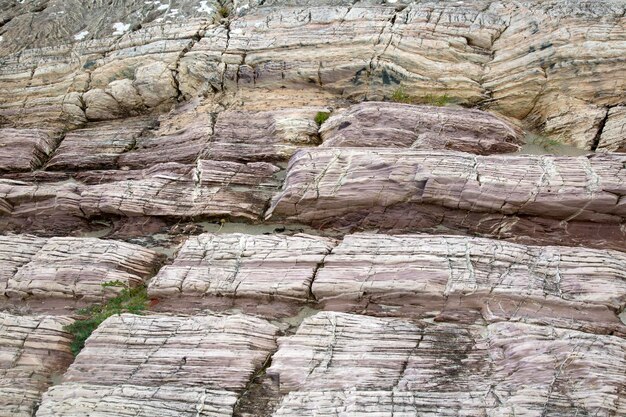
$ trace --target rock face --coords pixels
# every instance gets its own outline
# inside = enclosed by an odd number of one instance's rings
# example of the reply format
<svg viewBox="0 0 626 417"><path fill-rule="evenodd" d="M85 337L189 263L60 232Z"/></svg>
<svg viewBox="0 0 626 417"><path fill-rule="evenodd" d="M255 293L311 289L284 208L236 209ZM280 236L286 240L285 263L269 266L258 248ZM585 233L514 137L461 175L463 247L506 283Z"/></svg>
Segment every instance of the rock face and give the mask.
<svg viewBox="0 0 626 417"><path fill-rule="evenodd" d="M150 296L162 298L178 304L177 309L184 309L195 303L219 305L224 296L234 303L235 299L254 299L254 304L277 300L306 302L310 296L310 287L319 266L335 244L331 240L307 235L298 235L291 237L237 234L219 235L204 234L187 240L179 252L172 265L164 266L150 283L148 290ZM176 303L173 297L180 297L180 301Z"/></svg>
<svg viewBox="0 0 626 417"><path fill-rule="evenodd" d="M347 97L353 99L390 97L397 88L420 99L447 95L455 102L470 105L480 103L514 118L522 119L565 142L592 148L608 108L623 104L626 78L620 60L624 53L625 24L624 5L618 1L603 2L562 0L540 1L413 2L347 1L321 2L226 2L225 11L216 1L119 5L48 2L43 6L3 8L0 49L2 59L0 117L9 125L32 126L43 119L61 125L75 125L88 120L101 120L168 108L180 99L227 93L237 95L245 102L263 100L284 107ZM94 20L99 13L107 17Z"/></svg>
<svg viewBox="0 0 626 417"><path fill-rule="evenodd" d="M626 106L618 106L607 111L606 119L604 127L599 138L597 149L603 151L626 152Z"/></svg>
<svg viewBox="0 0 626 417"><path fill-rule="evenodd" d="M312 293L325 309L380 315L411 317L433 316L438 321L451 321L471 322L484 320L488 322L506 320L536 323L592 332L626 334L626 328L615 314L626 307L626 257L620 252L555 246L541 247L527 246L495 241L490 239L419 235L388 236L377 234L358 234L347 236L325 259L313 282Z"/></svg>
<svg viewBox="0 0 626 417"><path fill-rule="evenodd" d="M11 304L19 304L23 301L38 299L45 309L47 302L56 299L91 302L110 298L120 291L119 287L104 288L102 284L115 281L131 287L141 284L154 273L160 262L158 254L141 246L122 242L92 238L55 237L46 240L27 236L0 236L0 266L3 271L0 295L7 298Z"/></svg>
<svg viewBox="0 0 626 417"><path fill-rule="evenodd" d="M40 167L57 146L60 138L54 132L37 129L19 129L5 128L0 130L0 172L29 171Z"/></svg>
<svg viewBox="0 0 626 417"><path fill-rule="evenodd" d="M624 250L625 189L624 182L626 156L618 154L589 157L567 158L548 156L521 156L517 157L475 156L461 153L379 149L371 150L347 148L341 149L315 149L298 153L291 159L283 190L274 199L266 218L284 218L320 227L347 230L374 228L391 231L436 230L441 227L503 238L513 238L528 242L554 243L558 242L577 243Z"/></svg>
<svg viewBox="0 0 626 417"><path fill-rule="evenodd" d="M231 416L238 396L245 388L249 379L261 366L276 347L275 336L277 328L265 321L248 316L238 315L223 317L209 315L189 317L163 316L138 316L126 314L109 318L91 337L64 377L64 383L53 388L45 395L37 416L52 416L83 415L88 409L103 416L133 415L140 416L158 415L177 416Z"/></svg>
<svg viewBox="0 0 626 417"><path fill-rule="evenodd" d="M286 394L274 416L313 415L324 416L349 415L363 415L373 410L382 415L518 415L563 415L574 412L619 415L626 413L619 389L624 383L624 339L612 336L594 336L576 331L517 323L498 323L485 326L459 326L447 324L416 323L395 319L381 319L362 316L324 312L305 320L294 336L279 339L279 348L268 371L279 383L281 392ZM602 379L602 388L595 382Z"/></svg>
<svg viewBox="0 0 626 417"><path fill-rule="evenodd" d="M520 130L488 113L474 110L427 106L416 106L393 103L377 102L366 102L351 107L325 122L320 132L324 147L380 147L442 150L446 149L480 154L508 153L517 151L523 142L523 136Z"/></svg>
<svg viewBox="0 0 626 417"><path fill-rule="evenodd" d="M626 153L626 47L626 3L622 0L151 0L147 1L9 0L0 1L0 415L39 417L360 416L626 416Z"/></svg>
<svg viewBox="0 0 626 417"><path fill-rule="evenodd" d="M12 315L4 312L0 312L0 417L31 417L37 409L41 394L61 376L72 360L70 345L71 340L70 335L62 330L64 325L70 324L72 320L66 317L40 316L42 317Z"/></svg>
<svg viewBox="0 0 626 417"><path fill-rule="evenodd" d="M279 183L274 176L280 169L275 165L260 162L244 164L226 161L198 160L196 165L188 165L173 163L159 164L145 170L132 170L88 171L69 181L46 183L44 188L37 183L8 180L0 180L0 208L5 216L0 222L5 228L19 231L44 229L50 231L57 227L61 230L84 225L89 219L107 215L112 216L137 217L146 216L184 218L221 216L254 220L260 217ZM50 225L51 217L56 220Z"/></svg>

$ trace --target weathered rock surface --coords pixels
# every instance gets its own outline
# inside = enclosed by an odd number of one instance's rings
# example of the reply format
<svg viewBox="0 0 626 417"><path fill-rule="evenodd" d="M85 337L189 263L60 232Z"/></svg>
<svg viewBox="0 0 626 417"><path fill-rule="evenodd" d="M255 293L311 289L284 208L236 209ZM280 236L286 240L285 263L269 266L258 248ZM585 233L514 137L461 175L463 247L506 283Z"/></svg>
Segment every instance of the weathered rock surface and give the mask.
<svg viewBox="0 0 626 417"><path fill-rule="evenodd" d="M109 5L103 2L86 5L79 2L48 2L35 14L22 6L2 9L4 25L0 29L0 56L3 64L0 73L0 120L15 127L32 127L44 120L55 125L76 126L88 120L102 120L170 109L179 99L234 94L238 103L256 105L259 100L284 108L314 103L323 105L346 98L359 100L389 98L398 87L416 98L448 96L455 102L471 105L481 103L513 118L523 119L562 141L590 149L600 129L608 107L623 104L626 86L623 60L626 35L625 6L619 1L602 2L562 0L540 1L411 2L347 1L325 2L225 2L230 16L220 22L220 7L216 1ZM98 12L107 17L94 20Z"/></svg>
<svg viewBox="0 0 626 417"><path fill-rule="evenodd" d="M304 303L310 298L310 288L318 268L334 245L332 240L309 235L281 236L251 235L236 233L223 235L207 234L189 238L182 247L172 265L165 265L151 281L148 290L149 296L162 298L168 303L176 305L178 309L188 309L194 302L206 306L212 306L244 300L255 300L251 303L257 308L259 303L278 301L297 303Z"/></svg>
<svg viewBox="0 0 626 417"><path fill-rule="evenodd" d="M415 106L403 104L380 102L367 102L355 105L332 117L324 123L320 131L324 147L380 147L442 150L446 149L479 154L510 153L519 150L519 145L523 144L523 134L521 130L502 120L488 113L476 110L427 106Z"/></svg>
<svg viewBox="0 0 626 417"><path fill-rule="evenodd" d="M53 132L39 129L24 129L2 128L0 131L0 172L28 171L39 168L56 147L60 139L59 135Z"/></svg>
<svg viewBox="0 0 626 417"><path fill-rule="evenodd" d="M13 305L29 300L37 299L41 309L46 309L47 302L54 303L55 298L71 301L100 301L119 293L120 287L102 287L104 283L116 281L131 287L141 284L154 273L160 263L159 254L135 244L91 238L55 237L47 240L25 235L10 236L0 236L0 268L2 272L0 279L0 295Z"/></svg>
<svg viewBox="0 0 626 417"><path fill-rule="evenodd" d="M346 231L372 228L395 232L456 230L503 238L514 238L527 242L584 244L595 247L626 249L626 230L624 226L626 215L626 157L622 153L573 158L549 156L473 156L465 153L380 149L365 149L341 148L300 151L291 159L282 192L275 197L265 218L283 218L324 228L334 228Z"/></svg>
<svg viewBox="0 0 626 417"><path fill-rule="evenodd" d="M597 150L602 151L626 152L626 106L617 106L607 111L606 122L603 129L598 143Z"/></svg>
<svg viewBox="0 0 626 417"><path fill-rule="evenodd" d="M0 311L0 417L31 417L37 408L42 393L59 378L72 361L72 355L70 349L70 335L63 331L63 326L72 323L71 319L64 317L43 316L39 317L13 315Z"/></svg>
<svg viewBox="0 0 626 417"><path fill-rule="evenodd" d="M279 180L275 175L281 169L272 164L260 162L244 164L226 161L199 160L195 165L173 163L159 164L143 170L121 170L87 171L77 174L72 180L42 184L22 181L0 180L0 214L5 214L0 219L0 225L7 229L18 231L30 230L57 231L61 232L85 226L88 219L106 215L131 217L144 216L179 218L210 217L226 217L256 220L262 215L273 193L279 187Z"/></svg>
<svg viewBox="0 0 626 417"><path fill-rule="evenodd" d="M55 416L78 415L92 410L103 416L131 415L136 416L162 415L171 416L231 416L237 397L245 388L253 374L259 369L276 347L275 335L278 329L266 321L249 316L239 315L221 317L208 315L189 317L163 316L139 316L125 314L109 318L92 335L64 377L64 383L47 392L37 416Z"/></svg>
<svg viewBox="0 0 626 417"><path fill-rule="evenodd" d="M626 256L620 252L556 246L541 247L520 245L488 239L451 236L357 234L347 236L325 259L312 284L312 293L325 309L380 315L411 317L434 317L439 321L473 322L477 320L490 322L503 320L520 321L602 333L619 333L626 336L626 328L616 315L626 307Z"/></svg>
<svg viewBox="0 0 626 417"><path fill-rule="evenodd" d="M517 323L498 323L485 326L463 326L378 318L337 313L323 312L305 320L294 336L279 339L279 348L267 373L278 381L281 393L287 394L274 416L313 415L322 416L378 414L393 415L556 415L593 414L612 416L622 415L626 411L622 396L625 340L614 336L598 336L576 331Z"/></svg>

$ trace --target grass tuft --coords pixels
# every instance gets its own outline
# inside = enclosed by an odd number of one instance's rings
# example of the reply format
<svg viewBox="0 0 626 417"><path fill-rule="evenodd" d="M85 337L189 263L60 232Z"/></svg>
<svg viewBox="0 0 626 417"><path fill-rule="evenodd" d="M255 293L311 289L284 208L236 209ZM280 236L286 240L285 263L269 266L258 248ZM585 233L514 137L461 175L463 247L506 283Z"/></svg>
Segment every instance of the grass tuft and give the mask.
<svg viewBox="0 0 626 417"><path fill-rule="evenodd" d="M330 117L330 113L328 112L318 112L315 117L315 122L320 126Z"/></svg>
<svg viewBox="0 0 626 417"><path fill-rule="evenodd" d="M73 338L71 346L72 353L76 356L83 348L87 339L100 324L109 317L118 314L126 313L140 314L145 311L148 305L148 298L146 285L142 285L132 288L120 281L112 281L101 284L104 288L109 287L123 287L122 291L115 297L102 304L98 304L81 309L76 312L83 317L77 320L73 323L64 327L64 330L72 334Z"/></svg>

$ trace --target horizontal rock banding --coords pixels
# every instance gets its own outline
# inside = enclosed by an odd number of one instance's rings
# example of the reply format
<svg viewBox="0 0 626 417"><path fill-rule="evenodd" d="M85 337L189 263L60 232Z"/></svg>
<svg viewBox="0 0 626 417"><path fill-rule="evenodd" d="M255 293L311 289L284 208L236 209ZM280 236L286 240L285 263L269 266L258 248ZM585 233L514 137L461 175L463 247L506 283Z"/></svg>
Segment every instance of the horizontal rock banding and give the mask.
<svg viewBox="0 0 626 417"><path fill-rule="evenodd" d="M463 326L441 323L437 324L324 312L305 320L294 336L279 339L279 348L267 373L279 382L280 391L286 395L274 416L308 415L335 416L339 413L362 414L372 411L385 414L397 413L456 416L461 412L471 415L495 414L502 415L538 414L565 415L577 412L608 415L620 415L626 412L619 393L625 377L620 369L624 367L623 351L626 347L624 339L612 336L597 336L575 331L516 323L499 323L486 326Z"/></svg>
<svg viewBox="0 0 626 417"><path fill-rule="evenodd" d="M59 143L61 137L58 133L41 129L20 129L4 128L0 130L0 172L30 171L41 167Z"/></svg>
<svg viewBox="0 0 626 417"><path fill-rule="evenodd" d="M626 156L619 154L572 158L549 156L476 156L460 153L381 149L338 148L301 151L292 158L282 192L275 197L265 218L284 218L321 227L348 230L372 228L404 233L414 230L436 230L440 227L506 238L517 238L526 242L557 243L584 243L590 246L625 249L626 233L623 226L626 215Z"/></svg>
<svg viewBox="0 0 626 417"><path fill-rule="evenodd" d="M184 308L195 301L207 305L215 304L218 300L214 297L225 297L229 299L254 299L258 302L278 300L305 303L309 298L310 286L318 267L334 245L333 240L307 235L283 236L249 235L236 233L220 235L206 234L195 237L190 237L183 246L172 264L163 267L150 283L148 290L149 296L162 298ZM173 301L171 297L182 297L180 302Z"/></svg>
<svg viewBox="0 0 626 417"><path fill-rule="evenodd" d="M173 163L161 164L142 170L124 170L84 171L68 181L39 183L9 180L0 180L0 215L0 225L17 231L30 230L62 231L72 227L83 226L87 219L100 216L151 216L181 218L206 217L227 217L257 220L263 213L274 191L280 185L276 175L281 170L277 166L262 162L240 163L225 161L200 160L194 165ZM54 218L54 223L50 223L50 218Z"/></svg>
<svg viewBox="0 0 626 417"><path fill-rule="evenodd" d="M32 417L40 401L41 394L61 376L72 360L72 354L70 348L71 336L63 330L63 326L71 324L73 320L66 317L40 316L19 316L0 312L0 417Z"/></svg>
<svg viewBox="0 0 626 417"><path fill-rule="evenodd" d="M323 267L319 269L312 286L312 293L325 309L391 316L414 317L434 316L438 320L473 322L477 320L495 321L508 320L543 324L601 333L626 333L626 328L616 315L626 306L626 256L620 252L555 246L543 247L521 245L487 239L450 236L355 234L347 236L324 260Z"/></svg>
<svg viewBox="0 0 626 417"><path fill-rule="evenodd" d="M150 411L158 415L186 416L209 415L232 415L234 404L237 396L275 348L276 327L263 320L244 315L179 317L173 316L139 316L125 314L109 318L92 335L64 377L64 383L56 387L47 394L38 412L44 416L77 415L76 399L69 393L77 393L80 399L77 403L97 408L97 397L112 403L110 408L101 409L102 415L117 416L120 408L133 411L134 415L150 415ZM111 397L104 399L104 393L111 393ZM209 413L214 408L216 414Z"/></svg>
<svg viewBox="0 0 626 417"><path fill-rule="evenodd" d="M488 113L476 110L428 106L415 106L403 104L383 102L365 102L350 107L329 119L321 128L320 133L324 147L381 147L444 150L453 150L479 154L509 153L517 151L523 142L523 135L521 130Z"/></svg>
<svg viewBox="0 0 626 417"><path fill-rule="evenodd" d="M153 274L160 264L160 258L158 254L141 246L122 242L92 238L57 237L49 239L41 239L26 235L0 236L0 269L4 270L0 286L0 294L12 303L35 299L39 300L42 308L46 309L46 302L61 299L85 302L100 301L114 296L122 290L121 286L136 287ZM120 286L104 288L103 283L117 282Z"/></svg>

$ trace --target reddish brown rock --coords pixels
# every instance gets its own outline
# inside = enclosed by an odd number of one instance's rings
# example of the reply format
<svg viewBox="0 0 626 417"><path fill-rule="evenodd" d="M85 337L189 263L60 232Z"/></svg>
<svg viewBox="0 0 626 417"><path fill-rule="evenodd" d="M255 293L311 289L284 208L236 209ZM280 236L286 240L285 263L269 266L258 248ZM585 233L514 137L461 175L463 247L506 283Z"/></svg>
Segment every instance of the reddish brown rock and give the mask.
<svg viewBox="0 0 626 417"><path fill-rule="evenodd" d="M477 110L427 106L420 106L383 102L365 102L353 106L332 117L322 125L320 132L324 147L381 147L443 150L444 149L461 151L478 154L508 153L517 151L523 142L523 131L491 114Z"/></svg>
<svg viewBox="0 0 626 417"><path fill-rule="evenodd" d="M52 170L80 170L111 169L116 167L118 158L124 153L134 149L140 135L148 129L154 122L149 118L129 118L119 121L99 122L89 124L85 127L67 133L54 155L45 168Z"/></svg>
<svg viewBox="0 0 626 417"><path fill-rule="evenodd" d="M39 168L47 159L57 146L60 139L60 135L53 131L38 129L20 129L4 128L0 130L0 172L23 171L28 171Z"/></svg>
<svg viewBox="0 0 626 417"><path fill-rule="evenodd" d="M568 328L590 332L626 335L626 328L616 315L626 307L626 256L622 252L555 246L542 247L521 245L487 239L452 236L355 234L346 236L324 260L323 266L318 271L312 286L312 293L325 309L389 316L416 317L435 317L438 321L447 320L473 322L510 320Z"/></svg>
<svg viewBox="0 0 626 417"><path fill-rule="evenodd" d="M208 315L189 317L165 316L138 316L125 314L109 318L94 332L64 377L64 383L47 392L37 416L78 416L86 409L96 408L102 416L119 416L131 412L135 415L200 416L228 416L232 414L237 397L245 388L253 374L259 369L276 347L275 335L278 329L264 320L245 315L219 316Z"/></svg>
<svg viewBox="0 0 626 417"><path fill-rule="evenodd" d="M307 302L310 296L310 287L319 266L335 244L332 240L309 235L281 236L251 235L236 233L220 235L206 234L189 238L180 250L172 265L164 266L150 283L148 292L151 297L158 297L175 309L187 309L195 304L212 307L223 305L238 305L244 300L254 300L254 304L281 302L291 304L298 304ZM273 315L281 313L276 310Z"/></svg>
<svg viewBox="0 0 626 417"><path fill-rule="evenodd" d="M253 161L276 161L287 160L296 150L300 148L319 144L318 127L314 120L315 116L322 108L306 108L282 109L270 111L225 111L218 114L215 126L215 135L206 153L207 156L216 159L222 159L246 162Z"/></svg>
<svg viewBox="0 0 626 417"><path fill-rule="evenodd" d="M77 229L88 229L87 220L96 217L150 217L175 218L216 217L237 218L256 221L261 217L273 193L279 187L278 166L261 162L243 164L225 161L200 160L194 165L173 163L159 164L144 170L131 170L87 171L76 174L74 179L63 182L37 183L0 179L0 225L7 230L23 231L28 230L63 233Z"/></svg>
<svg viewBox="0 0 626 417"><path fill-rule="evenodd" d="M588 157L522 156L474 156L462 153L380 149L328 149L301 151L291 159L282 192L275 197L265 218L280 218L343 231L373 228L394 232L455 230L529 242L550 243L570 243L626 250L626 182L625 155L616 154Z"/></svg>
<svg viewBox="0 0 626 417"><path fill-rule="evenodd" d="M70 324L72 320L66 317L43 316L39 317L27 316L17 316L0 311L0 417L32 417L37 409L41 395L45 390L59 379L73 359L70 348L71 336L63 330L63 326Z"/></svg>
<svg viewBox="0 0 626 417"><path fill-rule="evenodd" d="M447 416L470 415L572 415L579 414L620 415L626 412L620 392L626 378L623 374L625 339L613 336L600 336L548 326L537 326L518 323L497 323L486 326L463 326L441 323L414 322L337 313L322 312L305 320L294 336L279 339L279 348L267 373L278 383L280 391L286 394L274 416L314 415L319 416L335 416L339 414L364 415L374 411L383 415L440 415Z"/></svg>

